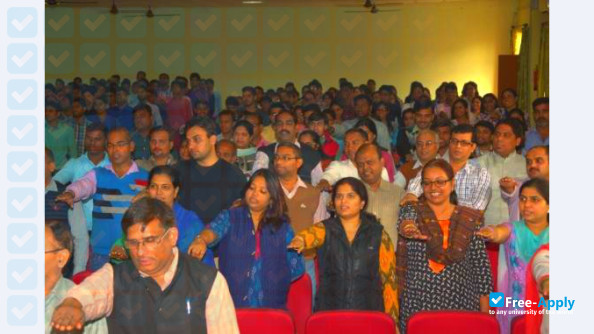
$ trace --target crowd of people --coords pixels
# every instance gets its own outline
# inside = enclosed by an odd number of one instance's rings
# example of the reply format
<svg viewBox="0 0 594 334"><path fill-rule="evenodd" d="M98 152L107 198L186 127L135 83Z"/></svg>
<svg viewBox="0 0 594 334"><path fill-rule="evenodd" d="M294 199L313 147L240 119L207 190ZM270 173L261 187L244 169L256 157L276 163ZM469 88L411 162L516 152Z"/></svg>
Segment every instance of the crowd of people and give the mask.
<svg viewBox="0 0 594 334"><path fill-rule="evenodd" d="M46 275L46 331L83 330L87 333L157 332L162 333L238 333L235 308L286 308L290 284L306 274L312 281L313 311L350 309L386 312L395 322L395 332L406 333L408 319L417 312L429 310L465 310L489 313L489 292L500 291L516 299L548 295L549 189L549 98L535 98L530 111L519 110L516 91L506 88L499 98L491 93L480 96L476 82L465 82L460 93L455 82L444 82L433 92L415 80L403 101L393 85L376 86L374 79L358 86L343 78L325 91L317 79L298 89L292 81L276 89L246 86L240 96L221 97L211 80L194 73L172 79L165 72L152 81L140 70L133 81L114 75L108 78L48 83L45 90ZM501 244L497 273L492 272L486 248L496 249ZM514 314L498 315L502 333L509 333ZM91 274L77 286L68 279L82 273ZM530 324L547 333L546 320Z"/></svg>

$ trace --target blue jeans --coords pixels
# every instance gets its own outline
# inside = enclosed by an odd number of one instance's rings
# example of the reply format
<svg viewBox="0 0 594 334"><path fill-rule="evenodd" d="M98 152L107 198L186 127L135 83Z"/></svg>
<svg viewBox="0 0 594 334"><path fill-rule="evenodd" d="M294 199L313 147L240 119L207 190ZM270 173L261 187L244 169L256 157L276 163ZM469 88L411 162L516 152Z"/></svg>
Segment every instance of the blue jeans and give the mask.
<svg viewBox="0 0 594 334"><path fill-rule="evenodd" d="M306 274L310 277L312 284L312 310L315 303L316 288L317 286L315 270L315 263L314 259L304 259L305 268Z"/></svg>

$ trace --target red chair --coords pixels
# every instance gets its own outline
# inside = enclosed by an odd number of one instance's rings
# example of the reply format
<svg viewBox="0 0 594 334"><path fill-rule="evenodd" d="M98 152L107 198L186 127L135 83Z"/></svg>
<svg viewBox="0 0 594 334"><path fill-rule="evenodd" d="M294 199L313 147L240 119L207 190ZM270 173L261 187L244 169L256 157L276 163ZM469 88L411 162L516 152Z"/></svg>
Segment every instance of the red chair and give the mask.
<svg viewBox="0 0 594 334"><path fill-rule="evenodd" d="M297 334L304 334L306 322L309 317L312 313L312 285L310 277L305 273L302 277L293 282L290 286L287 299L287 308L293 317Z"/></svg>
<svg viewBox="0 0 594 334"><path fill-rule="evenodd" d="M486 242L486 250L491 266L492 278L494 287L494 291L497 291L497 286L498 266L499 252L500 246L499 244L488 242Z"/></svg>
<svg viewBox="0 0 594 334"><path fill-rule="evenodd" d="M394 334L396 329L396 325L391 317L387 314L382 312L366 311L357 311L345 310L343 311L324 311L314 313L308 320L306 324L306 334L327 334L331 333L346 334Z"/></svg>
<svg viewBox="0 0 594 334"><path fill-rule="evenodd" d="M408 320L407 329L408 334L434 333L447 334L472 334L476 333L487 334L499 334L499 325L495 317L480 312L460 311L423 311L415 314Z"/></svg>
<svg viewBox="0 0 594 334"><path fill-rule="evenodd" d="M82 281L93 273L92 271L86 270L73 275L72 280L77 285L81 283Z"/></svg>
<svg viewBox="0 0 594 334"><path fill-rule="evenodd" d="M247 308L236 310L238 325L241 334L295 334L295 327L291 315L286 311L274 309L252 309Z"/></svg>
<svg viewBox="0 0 594 334"><path fill-rule="evenodd" d="M520 315L513 319L511 325L511 334L524 334L527 332L526 329L526 315Z"/></svg>

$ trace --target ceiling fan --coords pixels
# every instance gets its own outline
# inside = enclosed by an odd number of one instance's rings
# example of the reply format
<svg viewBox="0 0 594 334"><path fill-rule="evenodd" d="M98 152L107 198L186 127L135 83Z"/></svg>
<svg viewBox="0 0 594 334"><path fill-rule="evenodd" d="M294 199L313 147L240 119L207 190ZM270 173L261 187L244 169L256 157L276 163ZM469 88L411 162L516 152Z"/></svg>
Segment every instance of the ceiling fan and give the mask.
<svg viewBox="0 0 594 334"><path fill-rule="evenodd" d="M118 12L120 12L126 14L131 14L129 15L125 15L123 16L130 17L134 17L139 15L137 14L144 14L147 18L160 17L175 16L179 16L180 14L173 13L169 14L155 14L152 7L152 0L149 0L147 4L147 9L146 11L142 10L129 10L123 9ZM113 7L112 5L112 9L110 12L114 13L113 12ZM114 2L114 7L115 5L115 0L113 0Z"/></svg>
<svg viewBox="0 0 594 334"><path fill-rule="evenodd" d="M361 10L347 10L343 12L348 13L350 13L369 12L373 14L380 13L378 12L383 12L400 11L400 9L381 9L377 7L392 6L400 6L405 4L401 2L382 3L378 3L377 4L375 0L365 0L363 7L367 8L369 9Z"/></svg>

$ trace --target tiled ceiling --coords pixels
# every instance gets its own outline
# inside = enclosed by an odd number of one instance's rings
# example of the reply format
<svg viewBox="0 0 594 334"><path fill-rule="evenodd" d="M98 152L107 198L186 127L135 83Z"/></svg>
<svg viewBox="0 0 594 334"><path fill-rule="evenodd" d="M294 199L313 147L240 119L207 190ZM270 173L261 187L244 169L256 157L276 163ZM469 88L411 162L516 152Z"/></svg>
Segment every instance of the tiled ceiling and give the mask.
<svg viewBox="0 0 594 334"><path fill-rule="evenodd" d="M243 4L244 0L115 0L116 5L121 8L130 7L143 7L150 4L154 7L228 7L249 6L272 7L282 7L286 6L293 7L311 7L315 6L328 7L342 6L351 7L363 6L366 0L264 0L259 4ZM374 1L378 7L411 6L427 4L478 1L482 0L376 0ZM48 2L59 3L58 6L69 7L110 7L113 0L46 0L46 5Z"/></svg>

